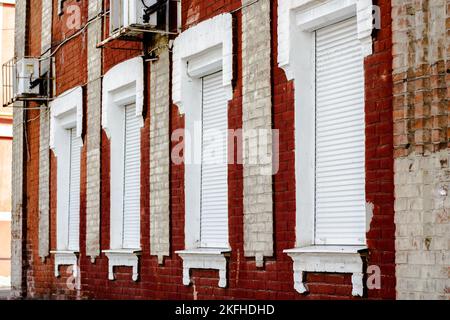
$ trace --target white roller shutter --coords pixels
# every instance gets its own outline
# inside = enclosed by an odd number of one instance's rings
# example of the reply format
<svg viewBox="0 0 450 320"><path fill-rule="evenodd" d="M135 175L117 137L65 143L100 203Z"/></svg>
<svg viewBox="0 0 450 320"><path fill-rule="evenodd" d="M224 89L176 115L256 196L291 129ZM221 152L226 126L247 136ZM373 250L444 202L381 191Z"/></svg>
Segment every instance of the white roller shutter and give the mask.
<svg viewBox="0 0 450 320"><path fill-rule="evenodd" d="M227 134L228 122L227 101L223 87L222 76L222 71L203 78L203 103L202 126L202 162L201 185L201 246L207 248L225 248L229 246L228 237L228 176L227 153Z"/></svg>
<svg viewBox="0 0 450 320"><path fill-rule="evenodd" d="M136 106L134 104L125 107L124 140L124 181L123 186L124 190L123 197L123 249L136 249L140 248L140 176L141 172L140 168L141 152L139 119L136 115Z"/></svg>
<svg viewBox="0 0 450 320"><path fill-rule="evenodd" d="M364 63L361 44L357 37L357 18L353 18L316 31L316 219L315 232L316 244L343 245L365 244L366 221L365 178L365 123L364 100Z"/></svg>
<svg viewBox="0 0 450 320"><path fill-rule="evenodd" d="M79 234L80 212L80 180L81 152L82 142L81 138L77 137L76 128L70 129L70 166L69 197L68 238L68 250L79 251Z"/></svg>

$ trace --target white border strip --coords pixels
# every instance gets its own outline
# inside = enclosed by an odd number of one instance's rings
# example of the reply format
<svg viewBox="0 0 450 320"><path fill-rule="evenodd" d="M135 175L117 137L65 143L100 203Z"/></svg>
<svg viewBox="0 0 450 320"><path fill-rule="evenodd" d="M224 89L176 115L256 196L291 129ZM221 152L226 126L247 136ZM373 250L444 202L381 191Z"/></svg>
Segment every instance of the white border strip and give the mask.
<svg viewBox="0 0 450 320"><path fill-rule="evenodd" d="M0 221L4 222L5 221L11 221L11 212L0 212Z"/></svg>
<svg viewBox="0 0 450 320"><path fill-rule="evenodd" d="M5 138L12 138L13 135L12 124L0 124L0 137Z"/></svg>

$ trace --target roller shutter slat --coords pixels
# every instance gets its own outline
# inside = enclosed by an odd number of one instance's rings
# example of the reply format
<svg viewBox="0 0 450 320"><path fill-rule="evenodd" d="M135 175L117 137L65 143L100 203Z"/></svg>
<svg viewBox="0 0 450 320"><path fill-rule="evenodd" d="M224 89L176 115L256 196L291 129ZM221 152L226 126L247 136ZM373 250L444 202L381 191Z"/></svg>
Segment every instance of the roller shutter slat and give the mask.
<svg viewBox="0 0 450 320"><path fill-rule="evenodd" d="M123 186L124 190L123 197L123 248L128 249L136 249L140 248L140 166L141 159L140 146L140 130L139 119L136 115L136 106L133 104L125 107L124 140L124 182Z"/></svg>
<svg viewBox="0 0 450 320"><path fill-rule="evenodd" d="M80 206L80 190L81 156L81 152L82 142L81 138L77 137L76 128L70 129L70 173L69 196L69 220L68 250L75 251L79 251L79 240Z"/></svg>
<svg viewBox="0 0 450 320"><path fill-rule="evenodd" d="M201 194L201 223L200 230L201 246L207 248L219 248L228 247L228 176L227 153L227 134L228 122L227 101L223 87L222 76L221 72L202 78L203 86L202 139L203 140L202 153ZM212 141L211 134L217 134Z"/></svg>
<svg viewBox="0 0 450 320"><path fill-rule="evenodd" d="M361 45L357 37L357 29L356 18L347 20L316 31L316 203L315 240L316 244L335 245L350 245L365 244L365 147L364 78L363 59Z"/></svg>

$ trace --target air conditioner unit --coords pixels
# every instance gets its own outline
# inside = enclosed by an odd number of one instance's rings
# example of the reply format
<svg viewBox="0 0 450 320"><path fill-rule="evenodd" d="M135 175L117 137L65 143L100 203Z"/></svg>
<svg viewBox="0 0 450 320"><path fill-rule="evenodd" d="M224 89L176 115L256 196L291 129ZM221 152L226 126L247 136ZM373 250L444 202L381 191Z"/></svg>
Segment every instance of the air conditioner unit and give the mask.
<svg viewBox="0 0 450 320"><path fill-rule="evenodd" d="M40 58L27 57L19 59L15 58L5 62L2 66L2 97L3 107L7 107L17 101L25 101L44 102L49 101L52 90L52 85L54 84L52 76L52 67L53 59L47 60L45 62L49 63L49 67L42 67ZM43 69L48 70L41 74Z"/></svg>
<svg viewBox="0 0 450 320"><path fill-rule="evenodd" d="M146 9L150 8L158 3L158 0L111 0L110 5L110 34L112 35L126 28L155 27L158 25L158 16L157 12L154 12L149 15L148 19L144 19L146 13Z"/></svg>
<svg viewBox="0 0 450 320"><path fill-rule="evenodd" d="M40 93L40 86L36 85L36 81L40 78L40 64L38 58L24 58L16 62L15 69L15 80L13 83L13 91L14 99L17 100L24 97L29 97L38 96Z"/></svg>

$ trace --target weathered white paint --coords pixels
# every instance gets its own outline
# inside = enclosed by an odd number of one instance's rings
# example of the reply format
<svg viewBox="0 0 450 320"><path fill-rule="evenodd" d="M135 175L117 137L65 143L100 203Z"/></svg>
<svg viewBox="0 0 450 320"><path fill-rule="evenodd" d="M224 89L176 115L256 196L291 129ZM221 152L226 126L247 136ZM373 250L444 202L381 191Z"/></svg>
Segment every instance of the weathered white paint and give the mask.
<svg viewBox="0 0 450 320"><path fill-rule="evenodd" d="M86 133L87 151L86 158L86 169L87 173L86 186L86 254L93 264L100 254L101 204L101 110L102 54L102 48L97 48L97 44L101 41L103 33L103 23L102 19L95 19L103 10L103 0L88 0L88 16L89 20L94 20L87 26L87 55L89 58L87 62L87 74L88 82L86 86L86 104L89 111L89 116L86 121L87 132Z"/></svg>
<svg viewBox="0 0 450 320"><path fill-rule="evenodd" d="M450 255L449 249L450 241L450 221L449 217L450 201L448 190L450 183L449 167L450 153L448 149L425 155L415 153L395 160L395 211L396 235L395 239L396 271L396 286L397 300L448 300L450 283L449 277Z"/></svg>
<svg viewBox="0 0 450 320"><path fill-rule="evenodd" d="M150 67L151 71L150 88L150 149L149 151L150 167L150 254L158 257L158 264L164 264L164 257L169 257L171 253L170 228L170 119L170 53L168 47L168 39L165 37L158 37L155 46L162 49L155 51L159 58L157 61L153 61Z"/></svg>
<svg viewBox="0 0 450 320"><path fill-rule="evenodd" d="M279 153L273 151L278 135L272 129L272 60L271 0L261 0L256 3L251 0L242 0L243 5L252 4L242 9L242 96L243 170L244 255L247 259L254 256L257 268L264 268L264 257L273 257L274 251L273 184L273 173L277 171ZM266 160L258 159L257 153L263 152L266 156ZM258 131L259 138L252 136ZM262 135L263 130L268 133Z"/></svg>
<svg viewBox="0 0 450 320"><path fill-rule="evenodd" d="M23 179L24 175L24 131L25 112L23 108L24 104L20 102L15 102L13 112L13 128L12 187L12 214L11 229L12 233L11 242L11 297L18 298L22 296L25 290L23 278L24 274L23 245L24 230L23 225L23 214L24 194L23 189L24 183ZM27 19L27 2L24 0L17 0L15 8L15 17L14 48L15 56L19 59L25 56L26 47Z"/></svg>

